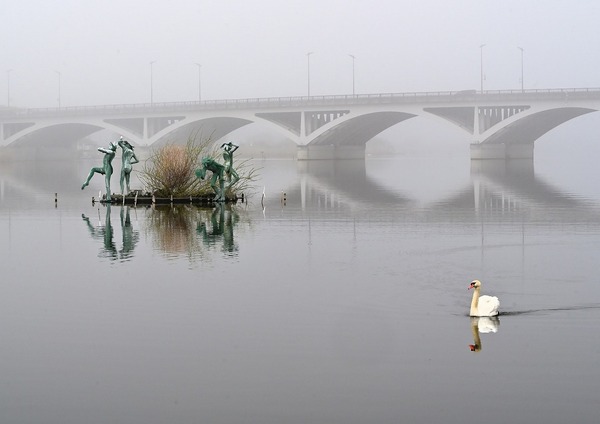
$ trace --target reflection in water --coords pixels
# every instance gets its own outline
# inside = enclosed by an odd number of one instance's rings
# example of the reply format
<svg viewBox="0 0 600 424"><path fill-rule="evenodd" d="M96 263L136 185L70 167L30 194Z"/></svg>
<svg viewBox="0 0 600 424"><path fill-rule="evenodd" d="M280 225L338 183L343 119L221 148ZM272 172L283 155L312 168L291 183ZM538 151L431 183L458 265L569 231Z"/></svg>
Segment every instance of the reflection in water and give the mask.
<svg viewBox="0 0 600 424"><path fill-rule="evenodd" d="M82 219L86 222L92 238L102 240L103 245L98 256L112 260L126 260L132 257L133 250L139 239L139 233L133 229L131 224L129 206L121 207L120 215L120 219L122 231L122 248L117 251L113 238L113 229L111 221L111 205L107 203L104 226L100 219L100 210L98 209L99 217L99 222L97 228L92 225L89 217L82 213Z"/></svg>
<svg viewBox="0 0 600 424"><path fill-rule="evenodd" d="M123 209L122 235L139 230L139 241L129 253L137 262L120 263L97 257L98 248L121 251L118 205L113 205L114 221L104 208L91 207L78 186L70 204L60 188L58 211L54 210L53 189L43 204L15 189L12 180L6 180L0 220L0 252L4 258L1 306L5 325L1 326L5 415L5 422L40 422L72 407L75 398L82 416L106 409L138 416L143 423L162 415L169 422L219 414L224 422L248 421L248 405L253 405L251 421L266 422L275 415L301 422L309 410L314 422L396 421L403 416L418 422L469 421L492 410L501 412L487 421L560 422L595 422L598 410L590 400L598 388L597 354L600 341L593 336L600 310L552 312L551 326L543 315L500 316L500 320L523 321L523 325L511 325L510 334L481 334L495 322L485 318L470 320L462 311L464 293L455 293L467 274L495 280L505 299L522 313L558 304L580 305L584 302L600 302L597 281L600 220L592 218L598 211L575 202L569 207L545 207L546 200L504 178L485 174L480 215L475 211L473 186L468 178L443 186L451 188L432 200L454 199L458 189L468 189L463 203L449 201L446 208L430 203L386 204L375 196L376 187L360 186L359 180L343 191L325 191L326 185L308 187L307 209L300 208L299 189L293 195L277 174L265 181L268 211L262 219L259 203L230 211L191 207L131 208L131 222ZM526 340L533 330L539 343L525 343L522 361L499 360L486 369L487 360L474 365L494 383L482 391L457 382L472 371L473 359L487 359L464 350L464 342L489 359L506 356L512 340ZM172 287L154 284L140 295L139 286L123 285L123 275L140 270L158 276L175 276ZM480 221L489 231L485 261L478 259ZM407 193L396 179L372 178L384 187L398 187L398 198ZM555 215L566 219L570 214L586 224L572 228L552 220ZM42 268L56 264L42 280L30 265ZM280 206L279 191L288 192L288 206ZM458 326L458 349L448 349L448 340L455 339ZM192 246L168 239L170 230ZM250 226L248 215L260 231L244 235ZM363 190L374 196L362 209ZM159 239L178 256L159 250ZM301 176L293 168L288 179L297 183ZM91 269L100 269L102 275L89 281ZM526 223L527 238L520 237L521 221ZM90 294L111 302L89 302ZM424 306L435 298L435 314ZM233 245L237 256L223 253ZM585 208L592 219L583 222ZM471 396L468 408L460 401ZM408 188L420 182L406 180ZM312 390L314 396L297 397ZM62 396L51 396L60 387Z"/></svg>
<svg viewBox="0 0 600 424"><path fill-rule="evenodd" d="M191 207L187 205L157 205L149 209L150 213L146 222L146 231L150 233L153 237L155 248L167 254L173 255L186 254L192 255L194 253L201 252L202 250L195 236L195 230L197 215L201 213L200 209Z"/></svg>
<svg viewBox="0 0 600 424"><path fill-rule="evenodd" d="M205 248L209 250L221 244L221 250L229 256L237 254L238 248L234 241L233 228L239 221L239 215L234 205L226 204L219 204L212 208L206 208L189 205L176 205L156 206L150 209L151 212L147 222L147 229L153 235L156 247L163 252L172 255L179 255L184 254L189 257L205 257Z"/></svg>
<svg viewBox="0 0 600 424"><path fill-rule="evenodd" d="M528 160L492 161L476 161L472 163L471 174L473 185L473 195L476 209L484 208L488 209L492 207L507 212L531 207L536 205L565 207L571 209L578 203L584 207L584 203L567 193L561 192L548 184L535 175L533 162Z"/></svg>
<svg viewBox="0 0 600 424"><path fill-rule="evenodd" d="M135 246L139 240L139 231L133 229L131 222L130 215L130 206L122 206L120 210L120 219L122 231L122 237L123 243L122 248L119 252L121 260L125 260L132 257ZM108 207L110 208L110 204Z"/></svg>
<svg viewBox="0 0 600 424"><path fill-rule="evenodd" d="M497 333L500 323L500 322L498 317L470 317L470 322L471 328L474 344L469 345L471 352L480 352L482 349L482 345L480 337L480 333Z"/></svg>
<svg viewBox="0 0 600 424"><path fill-rule="evenodd" d="M152 235L155 248L169 255L184 255L190 257L204 257L205 252L219 246L226 256L237 256L238 247L234 239L234 232L233 228L240 220L240 216L234 205L226 204L218 204L213 208L205 208L189 205L173 205L155 206L145 209L150 213L146 216L145 225L146 232ZM133 258L134 249L139 240L139 231L134 229L130 217L130 206L124 206L120 208L120 220L122 236L122 247L118 250L114 240L114 231L111 220L111 204L105 206L105 215L103 224L98 210L98 225L94 227L89 217L84 214L81 215L88 228L93 239L101 240L103 245L98 257L124 261Z"/></svg>
<svg viewBox="0 0 600 424"><path fill-rule="evenodd" d="M218 202L210 217L211 228L209 229L206 221L199 222L197 226L197 231L206 246L211 247L222 241L223 252L232 253L237 252L238 248L234 242L233 227L239 220L239 216L231 207L231 205L224 205Z"/></svg>
<svg viewBox="0 0 600 424"><path fill-rule="evenodd" d="M520 219L535 215L535 219L546 219L550 221L600 223L600 215L596 204L553 187L535 174L533 160L503 160L473 161L469 180L466 185L454 186L448 181L437 197L424 207L419 203L419 199L410 194L411 186L406 178L375 180L365 168L365 161L318 161L298 164L299 179L294 185L282 188L287 194L287 206L298 204L303 210L309 207L330 210L348 209L353 211L366 210L372 216L374 204L379 206L376 210L391 212L389 205L393 205L393 211L402 211L406 208L411 208L419 212L414 218L435 219L446 219L451 213L453 218L460 217L469 221L479 220L483 211L487 217L516 217ZM401 162L400 168L404 167L403 174L415 174L412 185L419 187L428 182L418 180L417 170L435 165L428 162ZM422 179L427 180L428 175L423 175Z"/></svg>
<svg viewBox="0 0 600 424"><path fill-rule="evenodd" d="M410 200L394 191L386 189L367 176L364 160L342 160L336 161L324 160L322 161L308 161L298 162L298 172L301 177L299 186L290 190L288 198L299 198L303 209L309 204L315 204L327 208L331 208L342 203L350 205L379 203L380 204L408 204Z"/></svg>
<svg viewBox="0 0 600 424"><path fill-rule="evenodd" d="M86 223L93 239L98 239L103 241L103 245L98 256L115 260L118 258L117 250L113 238L113 230L111 222L111 209L110 205L107 205L106 210L104 227L100 220L100 212L98 208L99 216L99 222L97 227L94 227L91 223L89 218L82 213L82 218Z"/></svg>

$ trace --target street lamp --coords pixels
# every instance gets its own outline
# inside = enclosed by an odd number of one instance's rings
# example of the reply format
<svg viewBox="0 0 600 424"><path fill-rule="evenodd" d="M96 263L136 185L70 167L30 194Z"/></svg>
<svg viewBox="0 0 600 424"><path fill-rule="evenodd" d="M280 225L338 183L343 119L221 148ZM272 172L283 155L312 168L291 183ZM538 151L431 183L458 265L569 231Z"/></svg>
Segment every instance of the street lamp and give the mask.
<svg viewBox="0 0 600 424"><path fill-rule="evenodd" d="M307 74L308 92L308 97L310 97L310 57L313 53L314 52L309 52L305 55L307 55Z"/></svg>
<svg viewBox="0 0 600 424"><path fill-rule="evenodd" d="M351 54L347 54L351 57L352 61L352 94L354 97L355 93L355 56Z"/></svg>
<svg viewBox="0 0 600 424"><path fill-rule="evenodd" d="M480 48L480 71L481 89L481 93L483 93L483 84L484 79L483 64L483 47L487 46L485 45L487 44L483 44L479 46Z"/></svg>
<svg viewBox="0 0 600 424"><path fill-rule="evenodd" d="M524 92L524 67L523 63L524 49L520 47L517 48L521 51L521 91Z"/></svg>
<svg viewBox="0 0 600 424"><path fill-rule="evenodd" d="M57 97L58 104L58 108L61 108L61 74L60 72L55 70L55 71L58 76L58 99Z"/></svg>
<svg viewBox="0 0 600 424"><path fill-rule="evenodd" d="M153 103L153 64L157 61L152 61L148 64L150 64L150 100L151 106Z"/></svg>
<svg viewBox="0 0 600 424"><path fill-rule="evenodd" d="M198 69L198 100L200 103L201 99L201 64L197 63L194 64L197 65Z"/></svg>
<svg viewBox="0 0 600 424"><path fill-rule="evenodd" d="M7 106L9 109L10 105L10 72L12 72L12 69L9 69L5 72L7 72Z"/></svg>

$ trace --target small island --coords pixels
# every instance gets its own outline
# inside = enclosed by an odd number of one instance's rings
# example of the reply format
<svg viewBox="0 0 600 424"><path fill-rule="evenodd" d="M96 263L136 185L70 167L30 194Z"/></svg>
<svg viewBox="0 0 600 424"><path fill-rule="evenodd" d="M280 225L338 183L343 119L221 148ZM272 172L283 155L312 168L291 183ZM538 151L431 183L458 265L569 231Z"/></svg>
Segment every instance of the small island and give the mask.
<svg viewBox="0 0 600 424"><path fill-rule="evenodd" d="M187 145L169 144L161 147L152 153L139 172L139 178L146 188L142 190L131 190L129 186L130 175L133 170L133 165L139 162L132 145L121 137L118 143L110 142L109 149L97 148L105 154L103 165L91 169L87 178L82 186L82 190L88 185L91 178L97 173L105 176L106 194L101 194L99 199L92 198L92 202L129 205L176 204L210 205L218 203L232 203L245 201L244 189L248 189L254 177L254 170L245 166L245 160L235 169L233 165L233 153L240 147L232 142L223 143L217 150L208 139L197 143L197 136L189 137ZM120 183L121 194L111 193L110 180L113 173L112 163L117 145L122 149L122 159ZM222 155L223 163L218 162L219 151Z"/></svg>
<svg viewBox="0 0 600 424"><path fill-rule="evenodd" d="M97 201L104 204L122 205L132 205L173 204L212 205L216 203L236 203L245 201L245 196L243 192L240 195L228 196L222 201L216 201L213 195L181 197L158 197L149 192L143 192L140 190L134 190L126 195L116 194L113 193L108 200L104 194L100 199L91 198L93 203Z"/></svg>

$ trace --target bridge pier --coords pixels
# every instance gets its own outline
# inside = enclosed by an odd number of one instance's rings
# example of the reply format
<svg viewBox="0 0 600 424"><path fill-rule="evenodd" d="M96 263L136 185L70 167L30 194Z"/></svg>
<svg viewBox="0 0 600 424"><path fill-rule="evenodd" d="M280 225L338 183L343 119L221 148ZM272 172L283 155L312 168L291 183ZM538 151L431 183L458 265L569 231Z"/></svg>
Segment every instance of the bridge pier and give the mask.
<svg viewBox="0 0 600 424"><path fill-rule="evenodd" d="M470 145L471 159L472 160L503 159L533 159L534 145L533 143L523 144L507 144L503 143L485 144L474 143Z"/></svg>
<svg viewBox="0 0 600 424"><path fill-rule="evenodd" d="M365 145L351 146L344 146L328 145L322 146L318 145L314 146L308 145L303 146L298 146L297 153L297 160L321 160L344 159L365 159Z"/></svg>

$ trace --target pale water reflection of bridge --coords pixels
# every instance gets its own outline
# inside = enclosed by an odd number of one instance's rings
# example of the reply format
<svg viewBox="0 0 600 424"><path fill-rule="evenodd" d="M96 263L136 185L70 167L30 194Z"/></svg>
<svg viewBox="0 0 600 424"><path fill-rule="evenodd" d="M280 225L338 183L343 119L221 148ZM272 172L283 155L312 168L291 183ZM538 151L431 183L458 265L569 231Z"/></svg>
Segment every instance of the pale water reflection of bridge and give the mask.
<svg viewBox="0 0 600 424"><path fill-rule="evenodd" d="M216 140L239 128L254 123L271 128L298 144L298 159L334 159L364 158L365 146L374 136L392 126L418 116L424 116L447 122L463 129L471 145L472 159L501 158L532 158L534 142L542 135L561 124L577 117L600 109L600 88L582 88L578 89L563 89L488 91L481 93L474 90L443 92L264 98L184 102L33 109L0 109L0 146L70 145L82 138L102 130L110 130L141 146L155 145L177 139L186 140L189 135L199 131L204 135L209 134Z"/></svg>
<svg viewBox="0 0 600 424"><path fill-rule="evenodd" d="M486 217L508 222L565 223L574 224L581 223L596 228L600 227L600 204L559 190L535 175L532 160L489 160L472 162L469 183L451 190L425 204L399 189L395 189L393 184L383 184L370 178L365 168L364 161L322 161L298 162L299 181L286 189L286 206L303 211L313 208L331 211L332 216L338 212L341 217L350 212L354 217L377 221L379 212L386 217L397 216L407 220L437 222L451 220L472 223Z"/></svg>
<svg viewBox="0 0 600 424"><path fill-rule="evenodd" d="M426 172L420 177L413 168L433 165L422 161L415 164L404 175L413 175L408 182L381 178L386 172L379 170L368 170L366 164L380 168L383 161L334 161L296 161L296 171L282 178L278 167L274 168L278 177L267 176L266 180L284 183L278 186L267 185L267 206L270 210L277 209L287 210L286 214L301 213L315 209L331 211L330 217L354 217L373 221L395 219L435 222L455 221L468 223L487 217L513 222L518 221L565 223L581 223L600 231L600 201L572 195L549 184L535 174L532 161L526 160L502 160L472 161L470 175L454 184L446 184L426 201L415 195L415 186L421 194L419 178L428 178ZM79 207L83 197L78 181L88 169L71 162L59 168L52 161L42 161L20 166L0 167L0 211L6 212L18 207L24 198L43 208L54 201L54 192L59 190L59 206L64 207ZM286 206L280 201L285 192ZM283 168L292 163L283 161ZM85 194L86 202L91 198Z"/></svg>

